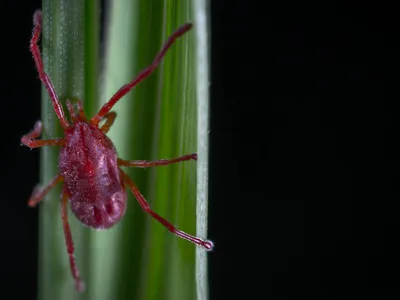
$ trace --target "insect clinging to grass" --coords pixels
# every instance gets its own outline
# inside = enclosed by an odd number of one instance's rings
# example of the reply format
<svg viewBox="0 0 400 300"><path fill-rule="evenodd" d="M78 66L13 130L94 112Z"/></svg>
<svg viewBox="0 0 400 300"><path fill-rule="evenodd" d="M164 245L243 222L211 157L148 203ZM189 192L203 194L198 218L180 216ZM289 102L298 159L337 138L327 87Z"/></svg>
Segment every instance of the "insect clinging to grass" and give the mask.
<svg viewBox="0 0 400 300"><path fill-rule="evenodd" d="M154 161L132 160L126 160L119 158L112 142L106 135L116 118L116 113L111 110L116 103L139 83L152 74L175 41L191 29L193 24L187 23L178 28L168 39L151 64L143 70L131 81L123 86L105 103L94 117L88 119L84 112L82 102L78 100L76 109L67 99L66 104L70 117L69 121L65 115L52 81L45 71L38 44L41 33L42 23L42 15L40 9L34 13L34 26L30 47L39 76L47 91L60 124L64 132L64 137L45 140L37 138L41 135L43 127L40 121L36 122L33 129L21 138L22 143L31 148L37 148L45 146L60 146L58 167L59 171L45 187L34 190L28 204L32 207L36 206L52 188L62 182L61 209L61 214L70 266L76 287L80 292L84 288L74 256L74 247L70 227L68 222L67 205L69 201L73 213L82 224L95 229L107 229L118 223L125 213L127 196L126 188L130 189L143 210L178 237L185 239L209 251L213 249L213 243L182 231L152 210L133 181L120 167L133 167L144 168L167 165L190 160L197 161L197 154L193 153L169 160L163 159ZM101 120L105 121L103 125L99 125Z"/></svg>

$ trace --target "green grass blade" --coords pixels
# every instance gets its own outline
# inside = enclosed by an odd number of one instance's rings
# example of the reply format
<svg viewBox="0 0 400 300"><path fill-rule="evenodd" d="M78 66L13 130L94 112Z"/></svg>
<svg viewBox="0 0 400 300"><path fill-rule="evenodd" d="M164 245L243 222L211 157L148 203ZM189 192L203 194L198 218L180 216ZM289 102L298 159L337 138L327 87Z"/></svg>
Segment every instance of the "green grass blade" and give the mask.
<svg viewBox="0 0 400 300"><path fill-rule="evenodd" d="M196 223L197 227L197 235L207 237L208 193L208 158L209 146L208 142L209 132L209 95L208 91L209 81L209 31L208 8L206 0L194 0L194 5L196 28L195 27L197 49L196 47L196 90L198 115L197 126L198 159L197 164L197 204L196 209L197 219ZM196 249L196 270L197 300L208 300L207 262L207 254L201 249Z"/></svg>
<svg viewBox="0 0 400 300"><path fill-rule="evenodd" d="M84 36L98 36L99 23L96 19L98 12L98 1L87 1L71 0L60 1L44 0L42 5L43 21L43 29L41 41L44 65L64 106L67 98L82 98L87 113L93 113L96 103L96 87L91 78L96 78L98 42L96 38L87 40ZM59 185L51 191L44 201L40 204L39 243L39 299L43 300L50 299L84 299L83 295L78 294L75 290L69 267L60 213L60 194L61 190ZM69 216L74 241L76 248L76 258L83 280L90 276L87 255L90 244L91 231L80 224L70 211ZM42 120L44 124L43 138L51 138L63 136L62 132L50 101L45 89L42 88ZM46 184L58 171L58 147L43 147L41 151L41 183Z"/></svg>
<svg viewBox="0 0 400 300"><path fill-rule="evenodd" d="M194 32L190 31L185 37L176 44L166 58L159 74L161 88L157 106L159 117L155 143L153 147L154 158L171 158L196 151L196 110L194 62ZM166 234L166 230L152 220L148 220L150 238L148 242L150 252L147 257L148 265L147 277L144 282L145 292L144 299L195 299L195 280L194 276L195 256L195 246L172 235ZM195 219L196 187L196 165L193 161L153 170L153 187L149 195L149 199L153 199L152 208L181 229L195 235L196 227ZM185 22L192 21L190 6L190 2L185 1L164 2L163 39L167 38L176 28Z"/></svg>
<svg viewBox="0 0 400 300"><path fill-rule="evenodd" d="M102 77L98 78L99 24L99 7L97 1L47 1L43 2L44 29L43 50L45 66L55 84L56 89L63 101L67 97L78 97L84 100L85 112L90 116L125 83L129 81L142 69L150 64L166 39L178 26L195 18L195 28L177 42L168 53L163 63L153 75L125 97L115 107L118 116L108 135L114 142L120 157L127 159L139 159L152 160L163 158L171 158L198 151L199 155L198 163L192 161L169 166L149 169L126 169L154 210L186 232L206 237L207 166L208 154L208 95L204 91L208 84L208 74L198 67L205 61L201 57L207 49L207 43L198 38L199 30L203 33L204 27L197 28L198 17L191 12L196 3L184 0L167 1L161 0L132 0L110 1L105 13L106 20ZM77 262L86 285L86 292L80 295L75 291L69 268L60 216L59 195L61 189L57 188L47 198L40 208L40 272L39 299L175 299L207 299L206 253L195 246L174 236L142 210L134 197L129 194L126 214L121 222L109 230L96 232L82 226L70 212L70 219L76 250ZM44 137L54 137L63 135L49 100L43 89L43 117L46 130ZM57 171L58 149L44 148L42 152L42 182L47 182ZM101 84L100 97L97 89L99 80ZM198 79L205 74L204 81Z"/></svg>

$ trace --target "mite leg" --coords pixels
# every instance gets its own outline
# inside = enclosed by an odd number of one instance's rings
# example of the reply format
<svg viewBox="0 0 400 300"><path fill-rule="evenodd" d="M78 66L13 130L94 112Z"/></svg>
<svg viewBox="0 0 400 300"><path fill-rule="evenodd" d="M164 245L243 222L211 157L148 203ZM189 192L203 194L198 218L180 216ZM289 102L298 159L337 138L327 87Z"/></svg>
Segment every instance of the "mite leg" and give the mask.
<svg viewBox="0 0 400 300"><path fill-rule="evenodd" d="M76 122L77 120L76 114L74 110L73 106L70 101L71 100L67 99L66 102L67 107L70 115L71 119L72 122Z"/></svg>
<svg viewBox="0 0 400 300"><path fill-rule="evenodd" d="M78 115L79 116L77 116L73 106L70 101L68 98L66 101L67 107L71 117L71 121L75 123L78 119L82 121L87 121L86 116L84 112L83 107L81 100L78 99L76 105L77 105Z"/></svg>
<svg viewBox="0 0 400 300"><path fill-rule="evenodd" d="M194 153L193 154L189 154L176 158L168 160L164 159L153 161L137 160L131 161L125 160L118 158L118 165L122 166L144 168L158 166L163 166L179 162L191 160L197 160L197 155L198 154Z"/></svg>
<svg viewBox="0 0 400 300"><path fill-rule="evenodd" d="M104 133L106 133L108 132L110 128L113 124L116 118L116 112L110 112L104 116L105 117L102 117L106 119L106 123L100 128Z"/></svg>
<svg viewBox="0 0 400 300"><path fill-rule="evenodd" d="M65 117L63 110L57 95L54 87L47 73L45 72L39 48L37 43L41 34L42 22L42 15L40 10L37 10L34 15L34 25L33 34L30 43L30 49L32 53L40 79L43 83L48 93L53 105L55 112L57 116L60 121L61 125L64 129L69 127L69 123Z"/></svg>
<svg viewBox="0 0 400 300"><path fill-rule="evenodd" d="M128 175L121 170L121 175L124 181L128 186L144 211L149 214L155 219L159 222L171 232L177 236L181 238L185 239L195 244L204 248L205 250L210 251L212 250L214 246L212 242L208 240L204 240L198 237L190 235L178 229L168 221L153 211L145 199L141 194L134 182L130 179Z"/></svg>
<svg viewBox="0 0 400 300"><path fill-rule="evenodd" d="M82 101L78 99L77 104L78 112L80 120L85 121L87 120L86 116L83 109Z"/></svg>
<svg viewBox="0 0 400 300"><path fill-rule="evenodd" d="M34 126L34 129L27 134L25 135L21 138L21 142L25 145L31 148L36 148L46 146L62 146L65 144L65 140L62 138L53 139L45 140L34 140L38 137L39 137L42 131L43 127L41 121L37 121Z"/></svg>
<svg viewBox="0 0 400 300"><path fill-rule="evenodd" d="M75 281L76 288L79 292L83 292L84 288L84 283L81 281L79 271L76 264L74 253L74 248L72 236L68 220L68 212L67 210L68 196L64 190L62 194L61 205L61 213L65 238L66 245L69 258L71 272Z"/></svg>
<svg viewBox="0 0 400 300"><path fill-rule="evenodd" d="M63 180L63 178L61 174L57 174L46 186L40 189L37 187L34 189L32 194L28 202L28 206L32 207L36 206L46 195L54 186Z"/></svg>
<svg viewBox="0 0 400 300"><path fill-rule="evenodd" d="M92 117L92 123L97 126L100 121L112 108L118 101L138 84L150 75L158 66L166 53L176 40L192 28L192 23L186 23L177 29L168 39L150 66L147 67L143 70L130 82L122 86L110 99L107 103L105 103L96 116Z"/></svg>

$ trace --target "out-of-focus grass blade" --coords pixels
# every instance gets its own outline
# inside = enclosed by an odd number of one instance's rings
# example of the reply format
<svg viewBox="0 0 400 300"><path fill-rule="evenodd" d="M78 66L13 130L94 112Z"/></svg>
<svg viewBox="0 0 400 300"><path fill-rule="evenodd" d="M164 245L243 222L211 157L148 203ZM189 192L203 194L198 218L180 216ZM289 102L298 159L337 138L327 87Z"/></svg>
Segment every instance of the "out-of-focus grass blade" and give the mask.
<svg viewBox="0 0 400 300"><path fill-rule="evenodd" d="M98 47L99 21L98 1L60 0L44 0L42 4L43 22L43 29L41 41L44 64L45 68L54 84L57 93L65 108L65 99L81 98L84 102L86 114L93 114L96 104L96 84L94 81L97 76ZM84 299L91 291L81 294L76 293L70 270L60 213L60 194L61 190L59 185L51 191L43 202L39 204L40 209L39 252L39 299L43 300ZM89 279L89 268L87 256L89 252L91 230L83 227L69 210L69 218L76 250L77 263L83 279ZM59 137L63 135L46 90L42 88L42 119L44 126L43 139ZM59 147L43 147L41 151L41 182L46 185L57 172Z"/></svg>

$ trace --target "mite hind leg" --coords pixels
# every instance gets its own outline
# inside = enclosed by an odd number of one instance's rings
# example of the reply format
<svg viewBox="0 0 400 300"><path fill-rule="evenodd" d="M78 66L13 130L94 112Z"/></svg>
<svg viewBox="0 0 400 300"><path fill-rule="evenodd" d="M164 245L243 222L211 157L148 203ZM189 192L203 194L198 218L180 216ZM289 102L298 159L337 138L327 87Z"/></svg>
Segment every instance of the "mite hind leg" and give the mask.
<svg viewBox="0 0 400 300"><path fill-rule="evenodd" d="M124 181L130 189L139 203L143 210L169 230L172 233L179 237L187 240L203 248L208 251L212 250L214 246L212 242L208 240L204 240L198 237L190 235L180 230L173 225L167 220L162 217L152 210L147 202L143 196L138 189L135 183L131 180L129 176L121 170L121 175Z"/></svg>
<svg viewBox="0 0 400 300"><path fill-rule="evenodd" d="M64 188L61 199L61 215L62 219L66 245L69 258L71 272L75 282L76 289L81 293L84 289L84 284L80 278L80 273L75 261L73 240L68 220L68 210L67 206L68 202L68 196Z"/></svg>
<svg viewBox="0 0 400 300"><path fill-rule="evenodd" d="M21 137L21 142L25 145L31 148L37 148L45 146L62 146L65 144L65 140L63 138L59 138L46 140L36 140L37 137L39 137L43 129L43 126L41 121L37 121L34 126L34 129L25 135Z"/></svg>
<svg viewBox="0 0 400 300"><path fill-rule="evenodd" d="M43 188L35 187L31 196L28 202L28 206L32 207L36 206L41 200L43 200L46 195L51 189L55 187L56 184L60 183L63 179L64 178L60 175L62 174L57 174L56 176L52 178L50 182L44 187Z"/></svg>
<svg viewBox="0 0 400 300"><path fill-rule="evenodd" d="M125 160L118 158L118 165L128 167L149 168L147 167L163 166L167 165L184 161L193 160L197 160L197 154L195 153L191 153L193 154L189 154L176 158L167 160L165 159L158 160L154 161L136 160L133 161Z"/></svg>

